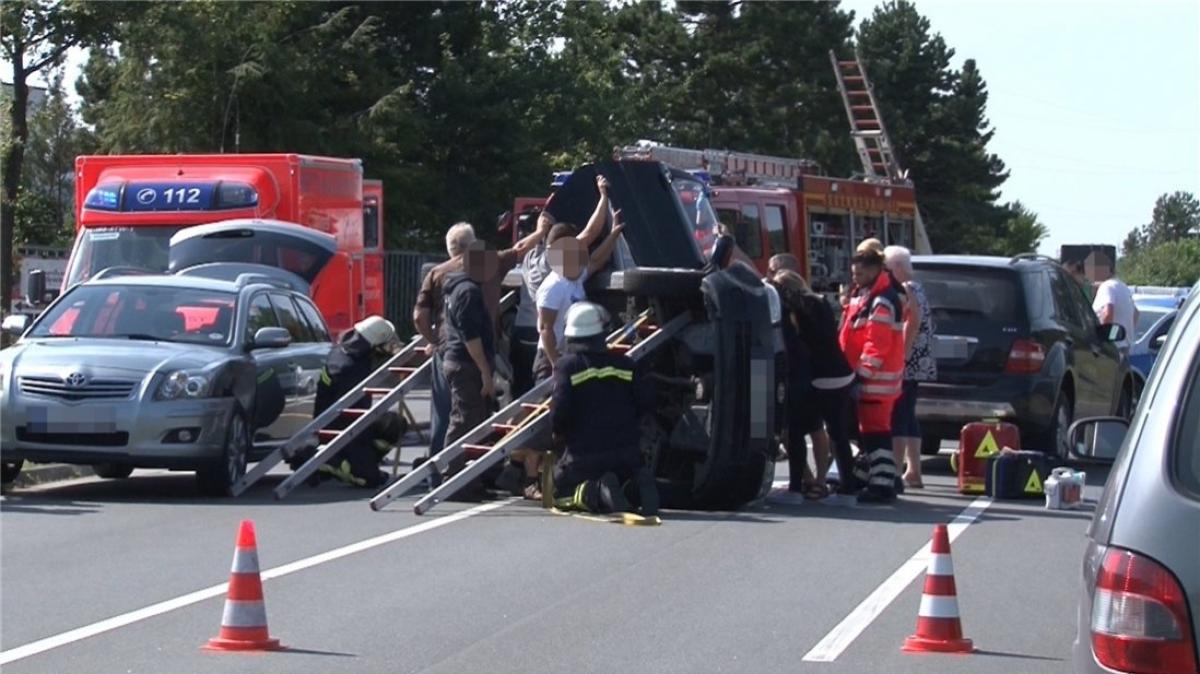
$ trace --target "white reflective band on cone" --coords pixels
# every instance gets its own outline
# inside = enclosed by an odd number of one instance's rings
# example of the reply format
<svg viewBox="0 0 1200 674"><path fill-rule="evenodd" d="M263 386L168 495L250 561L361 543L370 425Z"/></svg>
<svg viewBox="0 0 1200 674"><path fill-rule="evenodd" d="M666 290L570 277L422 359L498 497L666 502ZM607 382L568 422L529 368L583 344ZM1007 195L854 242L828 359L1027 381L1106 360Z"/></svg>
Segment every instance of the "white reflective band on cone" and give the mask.
<svg viewBox="0 0 1200 674"><path fill-rule="evenodd" d="M256 550L246 550L238 548L235 552L233 559L231 573L255 573L259 572L259 562Z"/></svg>
<svg viewBox="0 0 1200 674"><path fill-rule="evenodd" d="M225 604L222 619L222 626L243 628L252 627L265 627L267 623L265 604L260 601L247 601L227 600Z"/></svg>
<svg viewBox="0 0 1200 674"><path fill-rule="evenodd" d="M951 555L942 553L931 553L927 571L928 575L945 576L953 576L953 564Z"/></svg>
<svg viewBox="0 0 1200 674"><path fill-rule="evenodd" d="M923 594L919 610L918 617L935 618L959 618L956 596L940 596Z"/></svg>

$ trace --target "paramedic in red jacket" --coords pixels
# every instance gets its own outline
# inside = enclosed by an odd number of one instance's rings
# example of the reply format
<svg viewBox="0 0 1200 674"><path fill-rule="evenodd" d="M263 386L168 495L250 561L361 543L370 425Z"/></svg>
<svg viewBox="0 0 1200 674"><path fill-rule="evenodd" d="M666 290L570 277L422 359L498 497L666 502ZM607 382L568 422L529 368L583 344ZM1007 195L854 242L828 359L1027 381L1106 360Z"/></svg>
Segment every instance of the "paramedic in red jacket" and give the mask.
<svg viewBox="0 0 1200 674"><path fill-rule="evenodd" d="M848 362L856 371L858 388L857 410L860 438L860 448L869 466L867 486L857 497L860 503L885 503L894 500L896 469L892 452L891 423L893 407L901 392L904 361L902 299L895 289L890 276L884 272L883 256L871 249L854 255L851 272L858 293L850 302L840 330L839 341Z"/></svg>

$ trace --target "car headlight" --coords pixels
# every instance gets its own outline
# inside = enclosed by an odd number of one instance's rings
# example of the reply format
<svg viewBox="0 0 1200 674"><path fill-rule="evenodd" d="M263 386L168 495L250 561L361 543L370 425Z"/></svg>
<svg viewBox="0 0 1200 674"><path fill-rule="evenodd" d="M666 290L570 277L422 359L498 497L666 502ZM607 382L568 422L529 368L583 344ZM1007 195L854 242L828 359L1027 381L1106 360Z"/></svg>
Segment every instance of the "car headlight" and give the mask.
<svg viewBox="0 0 1200 674"><path fill-rule="evenodd" d="M779 325L782 321L782 309L780 297L776 288L770 284L764 283L764 287L766 288L769 301L770 319L772 325Z"/></svg>
<svg viewBox="0 0 1200 674"><path fill-rule="evenodd" d="M160 385L156 397L160 400L172 400L182 398L198 398L207 396L210 386L210 379L208 375L200 373L179 370L168 373Z"/></svg>

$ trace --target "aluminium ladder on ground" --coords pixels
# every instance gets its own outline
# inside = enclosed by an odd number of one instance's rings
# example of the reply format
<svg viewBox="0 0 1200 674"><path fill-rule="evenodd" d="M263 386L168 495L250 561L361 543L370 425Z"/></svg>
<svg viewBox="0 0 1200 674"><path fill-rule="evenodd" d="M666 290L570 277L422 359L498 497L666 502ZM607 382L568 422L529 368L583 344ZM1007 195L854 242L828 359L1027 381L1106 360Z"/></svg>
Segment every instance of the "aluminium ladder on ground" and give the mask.
<svg viewBox="0 0 1200 674"><path fill-rule="evenodd" d="M433 359L425 353L426 341L418 335L398 353L393 356L259 463L233 486L233 495L240 495L277 465L308 445L315 436L318 442L317 452L275 488L276 499L284 498L364 431L368 429L393 407L398 405L410 422L416 422L403 398L430 375ZM506 294L501 300L500 313L506 311L517 303L518 293L514 291ZM351 423L340 429L326 429L335 420L353 418ZM371 396L372 402L368 408L354 407L363 396ZM394 462L399 463L400 447L397 443ZM394 384L397 375L401 380Z"/></svg>
<svg viewBox="0 0 1200 674"><path fill-rule="evenodd" d="M835 52L830 49L829 56L851 128L851 135L868 180L911 185L906 171L901 169L874 95L874 91L857 50L851 60L839 60ZM929 254L933 251L918 207L914 216L915 246L917 254Z"/></svg>
<svg viewBox="0 0 1200 674"><path fill-rule="evenodd" d="M401 350L306 425L283 444L260 461L233 486L232 494L239 495L262 478L277 465L291 458L315 437L319 443L316 453L275 489L275 498L282 498L339 452L360 433L375 423L392 407L399 404L403 407L403 396L428 374L432 361L424 352L425 340L418 335ZM342 429L326 429L331 423L349 418L354 419ZM368 408L354 407L363 396L371 396L372 402ZM392 384L397 376L401 378L398 384Z"/></svg>
<svg viewBox="0 0 1200 674"><path fill-rule="evenodd" d="M532 389L405 476L386 487L370 501L371 509L378 511L429 479L437 486L415 503L414 513L421 515L466 487L518 449L545 431L550 419L549 411L553 379L545 379ZM652 311L646 310L629 323L610 335L607 340L610 349L627 355L636 361L653 351L676 334L691 321L686 311L665 324L655 325L652 321ZM472 460L447 480L438 484L443 474L463 456Z"/></svg>

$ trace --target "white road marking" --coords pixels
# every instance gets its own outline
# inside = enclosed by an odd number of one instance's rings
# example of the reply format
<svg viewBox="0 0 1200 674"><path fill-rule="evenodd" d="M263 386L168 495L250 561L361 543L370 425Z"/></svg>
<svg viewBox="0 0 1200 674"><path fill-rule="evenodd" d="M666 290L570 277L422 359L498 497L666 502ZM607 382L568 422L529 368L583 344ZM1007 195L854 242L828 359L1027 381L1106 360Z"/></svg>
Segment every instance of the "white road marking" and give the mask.
<svg viewBox="0 0 1200 674"><path fill-rule="evenodd" d="M158 603L104 620L0 652L0 665L4 665L94 636L132 624L225 594L228 583L226 582ZM517 500L513 498L484 504L434 519L266 570L261 572L261 579L266 580L284 576L425 532L505 506Z"/></svg>
<svg viewBox="0 0 1200 674"><path fill-rule="evenodd" d="M853 610L802 658L803 662L833 662L890 604L905 588L927 568L929 559L931 542L927 542ZM981 497L974 501L948 524L949 540L953 541L992 504L991 498Z"/></svg>

